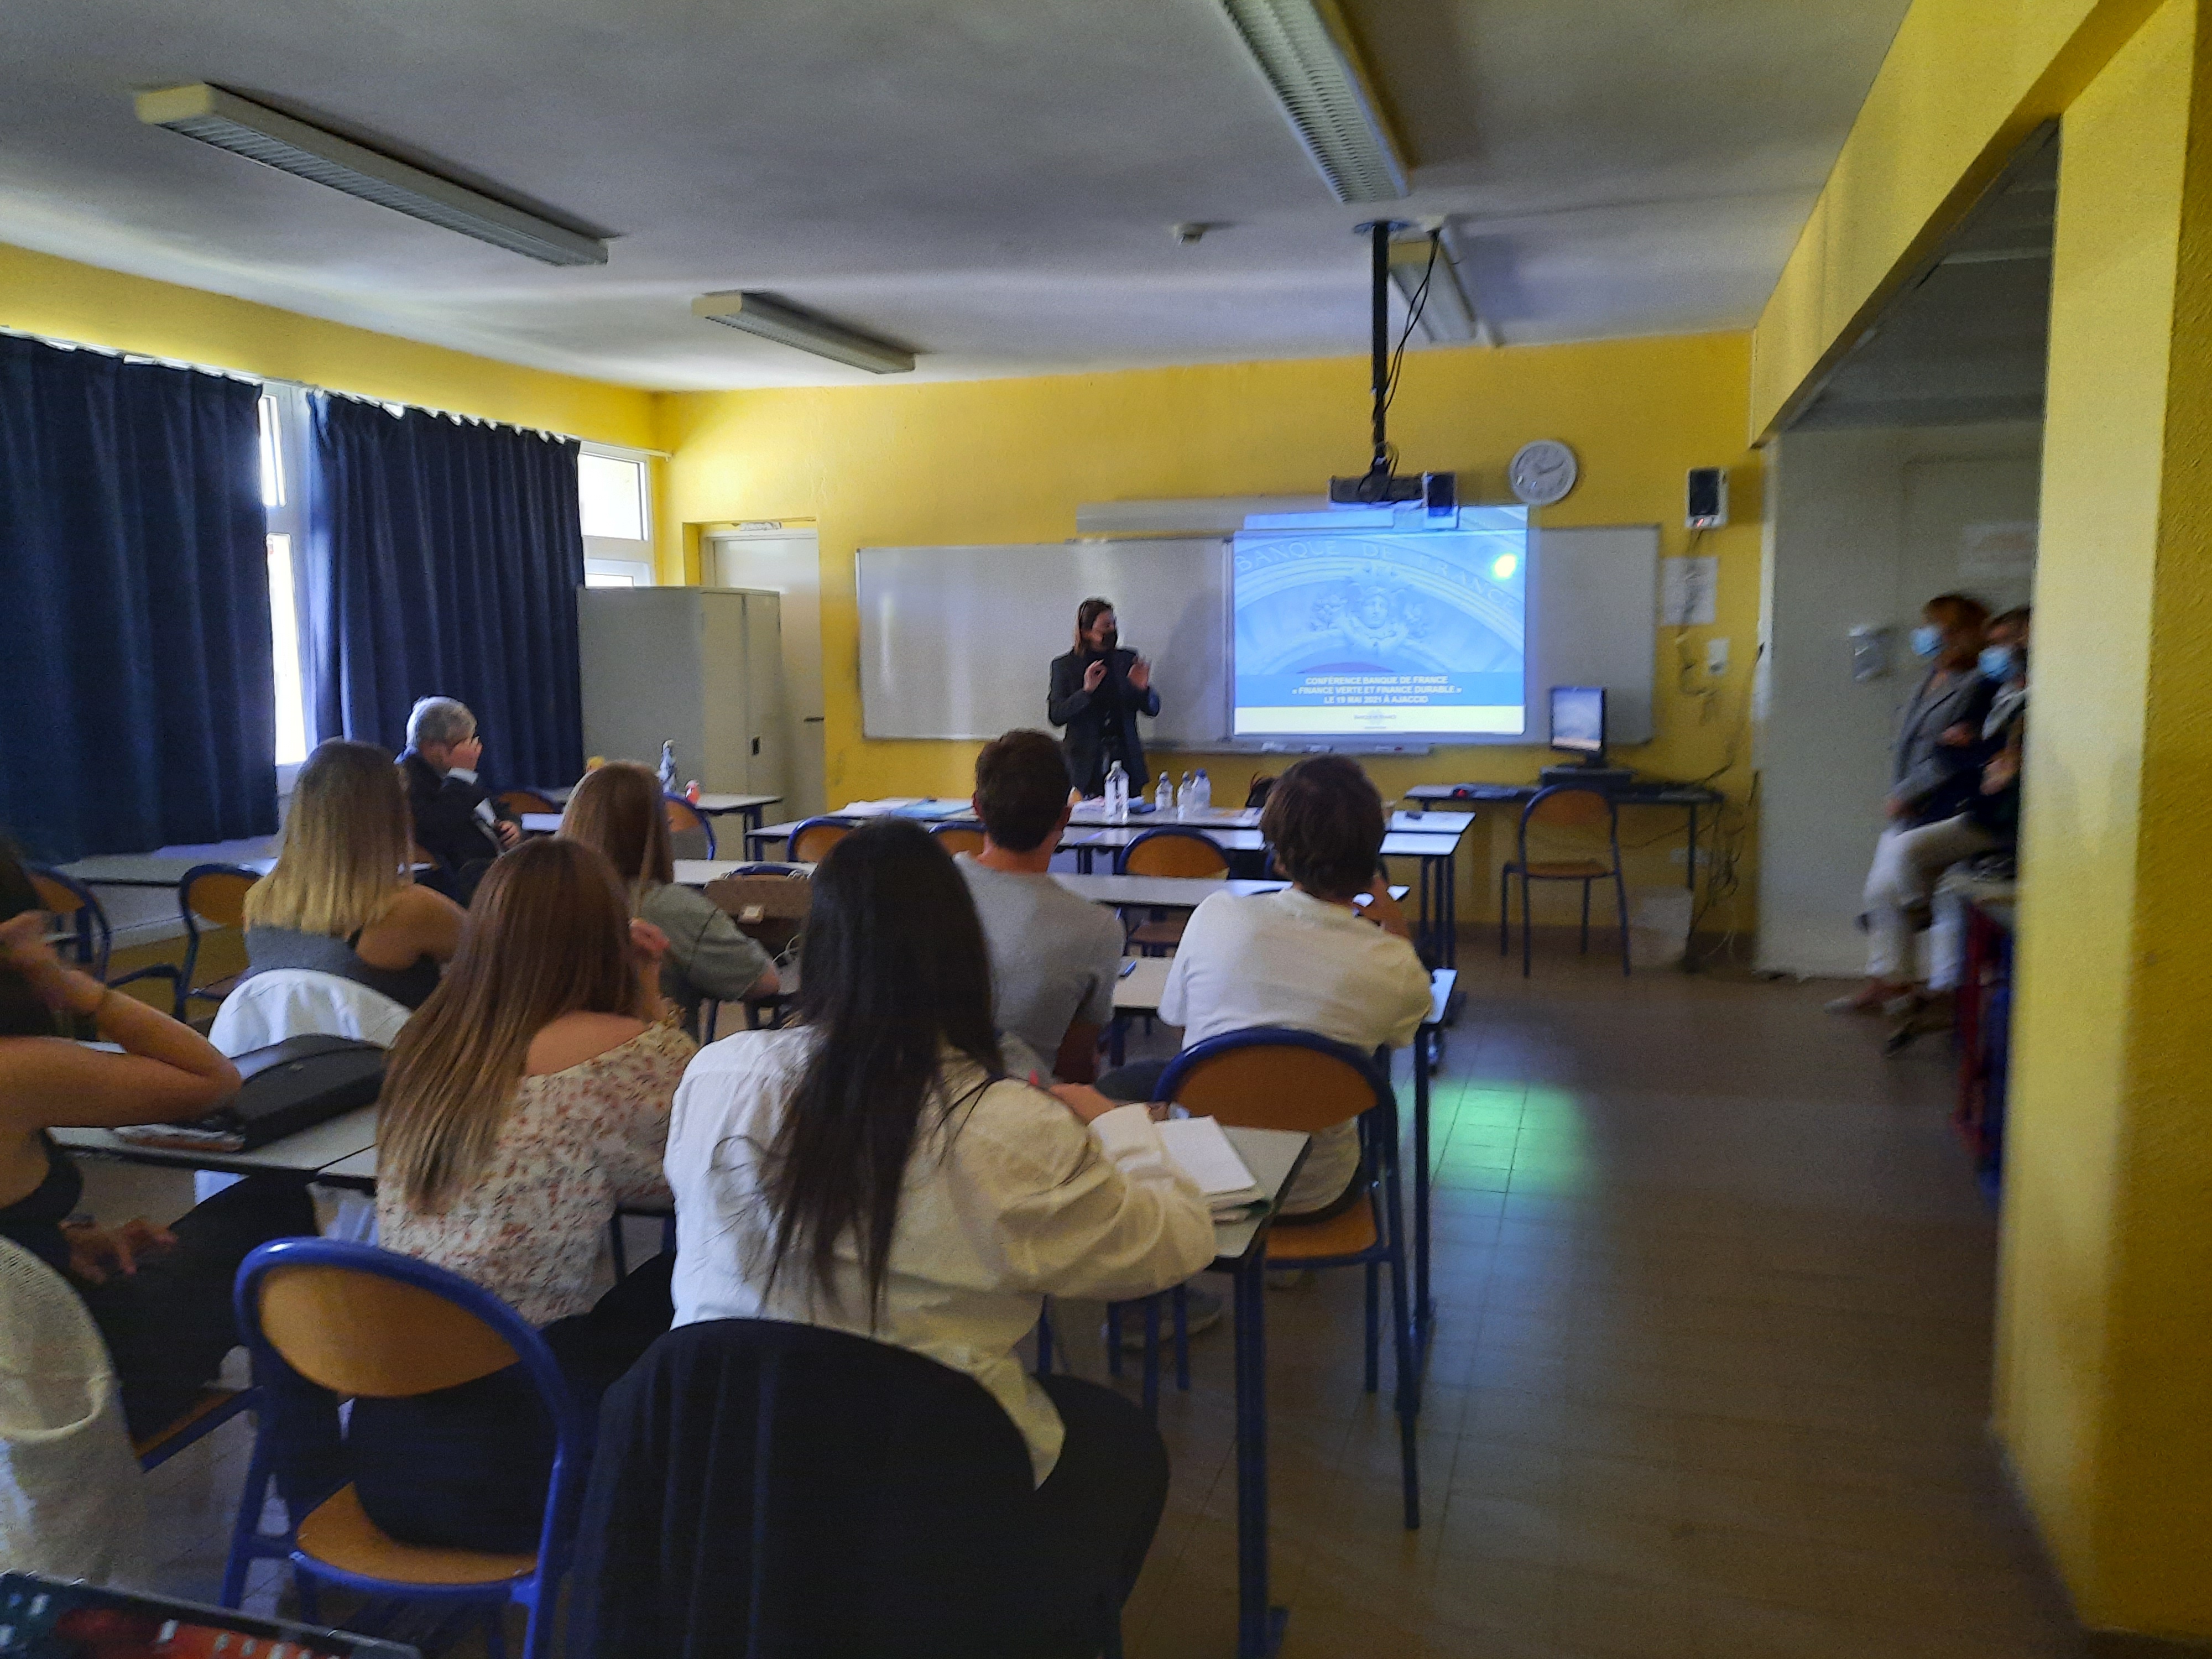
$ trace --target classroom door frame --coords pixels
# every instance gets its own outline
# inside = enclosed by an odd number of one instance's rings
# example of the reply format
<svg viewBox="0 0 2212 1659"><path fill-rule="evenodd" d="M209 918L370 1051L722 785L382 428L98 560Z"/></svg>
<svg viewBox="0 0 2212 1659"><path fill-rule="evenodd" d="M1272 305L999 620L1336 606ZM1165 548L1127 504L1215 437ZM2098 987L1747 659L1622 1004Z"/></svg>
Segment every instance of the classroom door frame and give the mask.
<svg viewBox="0 0 2212 1659"><path fill-rule="evenodd" d="M823 696L818 534L811 523L785 522L708 529L702 538L702 583L709 587L765 589L780 594L786 718L785 748L789 771L782 816L800 818L826 811L826 724Z"/></svg>

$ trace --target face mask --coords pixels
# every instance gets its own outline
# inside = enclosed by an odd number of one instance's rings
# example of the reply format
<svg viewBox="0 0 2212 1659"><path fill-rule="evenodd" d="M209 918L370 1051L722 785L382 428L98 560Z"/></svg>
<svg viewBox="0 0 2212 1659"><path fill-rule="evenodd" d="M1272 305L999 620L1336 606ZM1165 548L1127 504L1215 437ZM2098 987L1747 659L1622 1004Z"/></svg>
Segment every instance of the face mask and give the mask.
<svg viewBox="0 0 2212 1659"><path fill-rule="evenodd" d="M2014 665L2014 648L2008 645L1991 645L1981 651L1978 659L1979 671L1984 677L1992 681L2002 683L2011 678Z"/></svg>
<svg viewBox="0 0 2212 1659"><path fill-rule="evenodd" d="M1118 629L1109 629L1103 632L1099 640L1098 647L1101 653L1111 653L1118 644Z"/></svg>
<svg viewBox="0 0 2212 1659"><path fill-rule="evenodd" d="M1911 647L1916 655L1923 659L1932 659L1940 653L1943 641L1942 629L1933 624L1923 624L1913 629L1909 636Z"/></svg>

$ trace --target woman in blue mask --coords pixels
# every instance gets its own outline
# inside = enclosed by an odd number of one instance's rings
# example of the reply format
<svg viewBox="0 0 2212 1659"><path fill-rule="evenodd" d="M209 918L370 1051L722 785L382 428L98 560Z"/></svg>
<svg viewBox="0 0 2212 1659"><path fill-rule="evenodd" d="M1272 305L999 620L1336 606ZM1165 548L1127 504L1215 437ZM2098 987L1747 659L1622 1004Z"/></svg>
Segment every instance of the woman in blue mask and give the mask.
<svg viewBox="0 0 2212 1659"><path fill-rule="evenodd" d="M1987 607L1966 594L1947 593L1929 600L1911 637L1915 653L1929 666L1902 714L1893 750L1892 781L1883 808L1888 822L1878 842L1864 890L1864 921L1869 937L1868 980L1856 994L1829 1003L1832 1012L1871 1012L1911 1006L1916 977L1914 932L1925 925L1934 884L1948 866L1993 848L1996 838L1969 816L1969 808L1979 793L1984 724L1996 689L1979 666L1988 620Z"/></svg>

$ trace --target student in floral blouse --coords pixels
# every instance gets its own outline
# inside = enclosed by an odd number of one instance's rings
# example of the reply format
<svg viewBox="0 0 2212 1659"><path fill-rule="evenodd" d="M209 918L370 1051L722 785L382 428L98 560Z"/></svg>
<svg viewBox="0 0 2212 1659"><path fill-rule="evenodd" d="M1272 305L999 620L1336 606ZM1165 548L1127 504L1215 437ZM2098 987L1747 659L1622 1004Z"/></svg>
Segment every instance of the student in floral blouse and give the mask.
<svg viewBox="0 0 2212 1659"><path fill-rule="evenodd" d="M672 1097L696 1045L671 1023L659 986L665 938L648 924L634 921L612 866L590 846L558 837L529 842L496 860L478 889L459 951L435 991L394 1043L380 1105L378 1217L383 1246L449 1268L500 1296L541 1329L586 1410L671 1322L670 1256L656 1257L602 1295L601 1250L617 1204L668 1200L661 1168ZM429 1397L356 1401L350 1425L357 1490L369 1517L402 1541L500 1551L535 1548L553 1444L520 1367Z"/></svg>

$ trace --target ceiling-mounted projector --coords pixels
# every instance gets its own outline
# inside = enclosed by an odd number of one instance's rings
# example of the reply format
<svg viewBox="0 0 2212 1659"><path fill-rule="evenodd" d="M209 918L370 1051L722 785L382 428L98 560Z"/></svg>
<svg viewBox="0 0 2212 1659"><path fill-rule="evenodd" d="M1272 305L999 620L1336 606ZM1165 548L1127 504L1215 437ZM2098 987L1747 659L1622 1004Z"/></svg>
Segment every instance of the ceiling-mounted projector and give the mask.
<svg viewBox="0 0 2212 1659"><path fill-rule="evenodd" d="M1391 276L1391 238L1398 225L1386 219L1358 227L1370 236L1372 257L1371 325L1372 457L1369 469L1361 475L1332 477L1328 496L1333 506L1373 506L1422 501L1432 517L1445 519L1457 511L1455 474L1446 471L1400 476L1393 469L1394 456L1387 440L1387 413L1391 391L1391 352L1389 348L1388 295ZM1408 317L1408 333L1419 319L1427 286L1425 277Z"/></svg>

